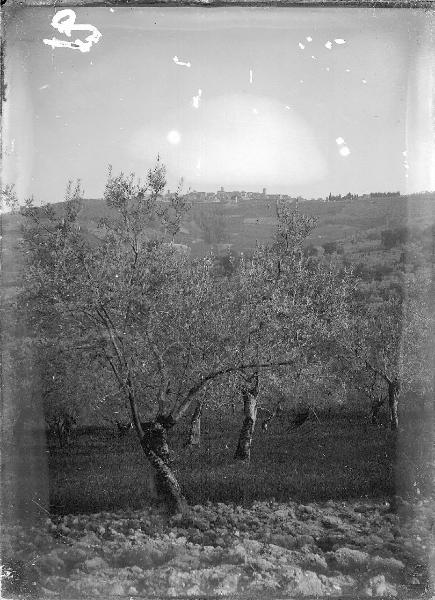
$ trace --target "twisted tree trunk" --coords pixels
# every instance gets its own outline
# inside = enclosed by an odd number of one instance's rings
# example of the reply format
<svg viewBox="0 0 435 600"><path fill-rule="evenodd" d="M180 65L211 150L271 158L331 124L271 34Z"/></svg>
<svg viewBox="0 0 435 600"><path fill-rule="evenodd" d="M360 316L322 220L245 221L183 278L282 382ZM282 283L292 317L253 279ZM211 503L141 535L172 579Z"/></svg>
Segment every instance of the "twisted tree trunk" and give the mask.
<svg viewBox="0 0 435 600"><path fill-rule="evenodd" d="M251 450L252 440L256 422L257 412L258 384L258 372L254 377L254 383L249 387L245 385L242 389L242 393L244 409L244 418L234 458L238 460L249 462Z"/></svg>
<svg viewBox="0 0 435 600"><path fill-rule="evenodd" d="M186 510L186 502L178 482L171 468L171 462L169 448L167 440L167 430L175 424L163 416L159 416L155 421L141 423L143 434L141 441L141 445L146 457L153 468L157 493L159 497L165 504L171 514L182 513Z"/></svg>
<svg viewBox="0 0 435 600"><path fill-rule="evenodd" d="M186 445L191 447L195 446L200 448L201 438L201 420L204 403L204 400L199 400L196 406L193 414L190 426L189 438Z"/></svg>
<svg viewBox="0 0 435 600"><path fill-rule="evenodd" d="M59 419L55 425L56 434L58 439L59 447L62 448L64 447L64 433L62 423Z"/></svg>
<svg viewBox="0 0 435 600"><path fill-rule="evenodd" d="M390 426L393 431L397 430L399 422L398 413L398 398L400 391L400 385L398 380L399 379L395 378L388 382L388 400L390 415Z"/></svg>

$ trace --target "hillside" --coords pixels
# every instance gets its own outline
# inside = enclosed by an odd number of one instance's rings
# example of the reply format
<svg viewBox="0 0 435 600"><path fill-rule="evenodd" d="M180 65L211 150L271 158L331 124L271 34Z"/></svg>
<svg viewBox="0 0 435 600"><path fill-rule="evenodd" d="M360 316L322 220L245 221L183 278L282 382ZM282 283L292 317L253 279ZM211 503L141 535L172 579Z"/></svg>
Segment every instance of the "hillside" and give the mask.
<svg viewBox="0 0 435 600"><path fill-rule="evenodd" d="M338 199L334 201L312 200L298 200L299 211L315 218L315 226L306 243L306 251L314 254L340 254L345 263L353 264L360 276L367 281L389 278L396 273L428 266L433 263L433 228L435 221L435 191L405 196L395 195L371 195ZM175 241L190 247L192 256L202 256L211 250L218 256L225 256L230 252L234 255L250 253L258 243L264 243L271 239L276 221L276 199L266 197L242 200L236 203L212 202L193 202ZM101 234L99 227L100 220L112 213L102 199L83 199L79 217L79 224L84 235L91 241L97 241ZM3 226L18 231L19 227L16 215L3 215ZM149 233L152 237L156 232L155 226L150 222ZM63 212L63 203L52 205L59 212ZM9 252L8 247L4 245L3 252Z"/></svg>
<svg viewBox="0 0 435 600"><path fill-rule="evenodd" d="M375 195L339 199L334 201L312 200L298 200L299 211L315 218L316 224L306 243L306 252L313 254L339 254L345 264L352 264L364 282L365 292L373 298L390 294L391 287L400 288L404 272L426 268L433 263L433 235L435 192L407 196ZM259 199L242 200L236 203L193 202L175 241L190 246L192 256L201 256L212 250L219 258L230 254L250 253L258 243L264 243L272 238L276 219L276 199L267 197ZM97 239L100 234L98 227L99 220L108 214L108 208L101 199L85 199L79 217L82 230L91 239ZM150 223L150 235L156 232Z"/></svg>
<svg viewBox="0 0 435 600"><path fill-rule="evenodd" d="M317 223L311 237L312 245L319 245L332 241L354 241L365 238L369 233L373 236L374 232L380 232L387 229L395 229L404 226L422 232L433 222L435 199L435 192L408 196L366 196L330 202L315 200L299 200L299 211L317 218ZM194 203L180 234L179 241L195 248L195 253L205 249L209 246L230 246L236 251L252 249L257 241L262 242L270 238L275 220L275 201L268 201L267 197L263 200L244 200L236 204L214 203ZM96 199L85 199L80 215L80 220L90 233L97 234L98 220L109 212L103 201ZM208 216L210 221L219 221L220 229L219 241L208 243L204 235L204 228L201 222L204 216Z"/></svg>

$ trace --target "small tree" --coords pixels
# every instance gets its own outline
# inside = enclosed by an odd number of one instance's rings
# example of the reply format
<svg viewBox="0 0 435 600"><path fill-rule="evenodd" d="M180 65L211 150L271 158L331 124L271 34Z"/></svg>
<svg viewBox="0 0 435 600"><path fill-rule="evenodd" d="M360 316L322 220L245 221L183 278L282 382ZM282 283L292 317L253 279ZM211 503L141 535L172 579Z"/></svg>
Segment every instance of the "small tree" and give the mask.
<svg viewBox="0 0 435 600"><path fill-rule="evenodd" d="M158 163L154 170L150 170L144 185L130 177L109 175L105 196L109 214L100 224L100 243L92 244L80 230L78 218L82 193L79 185L68 188L66 201L61 211L49 205L38 211L29 200L23 212L26 217L25 244L28 253L27 280L27 298L46 341L57 349L67 338L70 342L69 350L76 348L82 359L90 360L101 379L112 377L129 404L131 415L145 453L156 471L156 478L162 494L174 510L181 507L183 500L177 483L168 465L165 432L172 423L171 418L163 413L163 381L160 382L157 417L142 428L138 405L138 391L155 390L159 382L154 373L146 382L152 368L152 357L158 355L153 338L157 312L161 317L165 307L164 299L171 298L171 292L179 290L186 272L184 258L171 243L166 242L161 231L168 230L168 222L176 229L185 206L176 196L169 207L173 214L158 201L165 184L164 168ZM149 410L155 400L149 392L141 403ZM175 237L173 228L169 233L170 241ZM149 232L153 226L156 232L154 236ZM158 376L165 376L160 368Z"/></svg>
<svg viewBox="0 0 435 600"><path fill-rule="evenodd" d="M56 437L60 447L64 447L69 443L72 430L78 425L79 421L92 407L97 385L97 381L87 362L81 360L82 354L73 348L69 348L62 339L58 340L54 348L51 339L41 339L38 343L38 351L35 361L39 376L40 392L43 403L44 417L48 432Z"/></svg>
<svg viewBox="0 0 435 600"><path fill-rule="evenodd" d="M244 299L241 310L237 311L241 343L239 351L247 362L268 362L282 378L288 368L297 373L301 363L311 366L315 363L329 360L328 347L337 334L342 322L346 321L348 288L350 284L349 273L333 261L314 257L307 257L304 251L304 244L314 225L313 220L287 204L282 202L277 209L278 223L274 239L271 244L259 246L251 259L242 261L238 276L239 282L238 288ZM244 406L244 420L240 434L235 457L249 462L252 437L256 420L258 396L261 386L261 372L254 370L242 374L240 390Z"/></svg>
<svg viewBox="0 0 435 600"><path fill-rule="evenodd" d="M198 223L203 232L204 240L207 244L215 244L224 242L228 239L227 226L227 220L221 208L219 207L213 207L206 211L202 210L199 216Z"/></svg>
<svg viewBox="0 0 435 600"><path fill-rule="evenodd" d="M424 273L410 275L404 282L405 293L399 296L393 295L381 302L369 303L355 307L353 334L347 338L348 355L356 370L360 372L361 381L374 376L377 387L382 381L385 392L378 392L378 401L383 397L388 400L391 430L396 430L399 424L398 403L400 393L407 390L416 393L424 393L432 388L432 379L429 348L433 325L433 316L430 311L429 300L429 290L430 278Z"/></svg>

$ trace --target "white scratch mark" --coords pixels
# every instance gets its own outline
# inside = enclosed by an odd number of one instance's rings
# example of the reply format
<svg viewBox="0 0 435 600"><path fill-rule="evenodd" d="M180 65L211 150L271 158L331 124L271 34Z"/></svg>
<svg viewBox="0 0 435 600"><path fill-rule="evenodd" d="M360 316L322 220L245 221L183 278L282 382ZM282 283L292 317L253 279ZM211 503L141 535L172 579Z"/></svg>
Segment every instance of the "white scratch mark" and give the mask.
<svg viewBox="0 0 435 600"><path fill-rule="evenodd" d="M298 43L299 48L303 50L304 48L305 50L305 45L300 42L299 41L299 45Z"/></svg>
<svg viewBox="0 0 435 600"><path fill-rule="evenodd" d="M328 72L330 71L330 67L328 66L324 68L326 69L325 70Z"/></svg>
<svg viewBox="0 0 435 600"><path fill-rule="evenodd" d="M202 94L202 90L200 89L198 89L198 94L192 98L192 104L194 108L198 109L199 107L200 101Z"/></svg>
<svg viewBox="0 0 435 600"><path fill-rule="evenodd" d="M307 42L312 42L312 39L314 39L310 36L308 36L305 38Z"/></svg>
<svg viewBox="0 0 435 600"><path fill-rule="evenodd" d="M345 141L343 137L337 137L336 140L335 139L337 145L341 145L344 144Z"/></svg>
<svg viewBox="0 0 435 600"><path fill-rule="evenodd" d="M406 157L407 157L407 150L404 150L402 153L403 156Z"/></svg>
<svg viewBox="0 0 435 600"><path fill-rule="evenodd" d="M338 39L334 39L334 41L337 45L341 45L346 43L346 41L345 40L341 38L336 38Z"/></svg>
<svg viewBox="0 0 435 600"><path fill-rule="evenodd" d="M45 84L38 88L40 91L45 89L49 88L49 84Z"/></svg>
<svg viewBox="0 0 435 600"><path fill-rule="evenodd" d="M201 169L201 158L198 158L196 166L196 169L199 170Z"/></svg>
<svg viewBox="0 0 435 600"><path fill-rule="evenodd" d="M317 60L317 57L313 55L311 55L311 57L313 60Z"/></svg>
<svg viewBox="0 0 435 600"><path fill-rule="evenodd" d="M350 155L350 149L346 146L344 146L339 149L340 156L346 157Z"/></svg>
<svg viewBox="0 0 435 600"><path fill-rule="evenodd" d="M347 72L348 73L352 70L348 68L344 70Z"/></svg>
<svg viewBox="0 0 435 600"><path fill-rule="evenodd" d="M332 43L329 39L325 44L325 47L329 50L333 49L332 48Z"/></svg>
<svg viewBox="0 0 435 600"><path fill-rule="evenodd" d="M251 85L253 82L253 71L251 68L249 71L249 81Z"/></svg>
<svg viewBox="0 0 435 600"><path fill-rule="evenodd" d="M184 62L180 60L179 60L178 56L174 56L173 58L173 62L178 65L180 66L184 66L188 68L192 67L190 62Z"/></svg>
<svg viewBox="0 0 435 600"><path fill-rule="evenodd" d="M362 83L365 84L367 84L367 80L366 79L362 79Z"/></svg>
<svg viewBox="0 0 435 600"><path fill-rule="evenodd" d="M54 37L51 40L47 39L43 39L43 43L52 47L51 49L63 47L81 51L82 52L89 52L92 45L98 42L102 36L102 35L98 29L92 25L88 24L75 24L76 14L72 9L64 9L55 14L51 22L52 27L56 29L61 33L65 34L67 37L71 37L71 33L73 30L82 31L89 31L90 35L87 36L84 42L78 38L73 42L58 39Z"/></svg>
<svg viewBox="0 0 435 600"><path fill-rule="evenodd" d="M114 13L115 12L113 8L108 9L110 10L110 12Z"/></svg>
<svg viewBox="0 0 435 600"><path fill-rule="evenodd" d="M258 115L259 113L258 114L258 109L254 108L252 110L253 114Z"/></svg>
<svg viewBox="0 0 435 600"><path fill-rule="evenodd" d="M50 515L49 511L40 504L37 501L32 498L32 500L31 501L40 508L44 511L49 515Z"/></svg>
<svg viewBox="0 0 435 600"><path fill-rule="evenodd" d="M288 110L292 109L291 108L291 107L287 105L284 107Z"/></svg>

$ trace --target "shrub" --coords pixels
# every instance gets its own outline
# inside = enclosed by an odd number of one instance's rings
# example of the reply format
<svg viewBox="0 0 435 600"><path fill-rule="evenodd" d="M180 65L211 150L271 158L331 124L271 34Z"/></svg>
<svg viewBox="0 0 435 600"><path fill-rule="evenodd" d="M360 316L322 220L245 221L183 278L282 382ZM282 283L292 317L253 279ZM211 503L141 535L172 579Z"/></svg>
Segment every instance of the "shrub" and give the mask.
<svg viewBox="0 0 435 600"><path fill-rule="evenodd" d="M323 244L323 248L325 252L325 254L332 254L335 252L337 252L337 242L332 241L330 242L325 242L327 243Z"/></svg>
<svg viewBox="0 0 435 600"><path fill-rule="evenodd" d="M396 246L406 243L409 237L409 230L405 226L394 229L394 230L389 229L381 231L381 240L382 244L385 249L391 249Z"/></svg>

